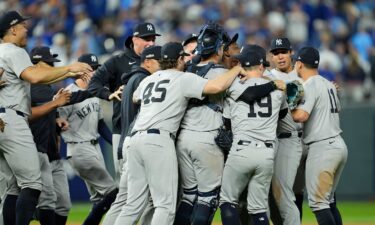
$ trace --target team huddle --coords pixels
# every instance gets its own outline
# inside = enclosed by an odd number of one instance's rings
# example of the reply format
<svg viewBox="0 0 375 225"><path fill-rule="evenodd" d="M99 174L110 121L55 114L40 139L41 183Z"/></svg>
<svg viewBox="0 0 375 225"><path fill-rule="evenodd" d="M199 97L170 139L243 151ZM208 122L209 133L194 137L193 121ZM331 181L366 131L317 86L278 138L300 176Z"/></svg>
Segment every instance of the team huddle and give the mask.
<svg viewBox="0 0 375 225"><path fill-rule="evenodd" d="M54 67L59 58L46 47L36 47L28 54L24 49L27 42L26 18L11 10L0 17L0 77L0 194L2 206L0 224L11 225L25 225L35 218L43 225L65 225L71 206L68 183L59 150L60 136L67 145L67 157L70 164L86 184L93 207L82 224L89 225L135 225L210 225L219 207L223 225L245 224L269 225L269 216L275 225L301 225L303 196L307 193L309 204L319 225L343 225L336 203L335 191L347 158L347 147L340 135L339 114L341 108L336 86L318 74L319 51L312 47L302 47L295 54L287 37L275 37L267 50L256 44L239 47L237 43L238 35L231 36L218 24L212 22L205 24L197 35L191 34L182 42L169 42L161 46L154 45L158 35L152 23L139 23L125 42L125 48L120 54L114 55L101 65L94 54L83 54L73 65ZM112 145L116 175L113 179L107 171L98 140L100 136ZM99 98L113 102L112 133L105 124ZM56 92L50 85L67 78L74 78L76 82ZM267 51L274 67L267 60Z"/></svg>

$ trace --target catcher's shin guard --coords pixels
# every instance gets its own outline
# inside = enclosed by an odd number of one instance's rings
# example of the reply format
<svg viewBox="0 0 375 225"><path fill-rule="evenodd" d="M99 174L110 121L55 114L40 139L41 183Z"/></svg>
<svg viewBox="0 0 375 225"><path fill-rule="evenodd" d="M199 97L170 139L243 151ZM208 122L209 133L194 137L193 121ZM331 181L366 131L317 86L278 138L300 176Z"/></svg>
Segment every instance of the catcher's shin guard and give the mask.
<svg viewBox="0 0 375 225"><path fill-rule="evenodd" d="M227 202L225 202L220 205L221 214L221 218L223 225L240 225L239 213L238 212L237 205Z"/></svg>

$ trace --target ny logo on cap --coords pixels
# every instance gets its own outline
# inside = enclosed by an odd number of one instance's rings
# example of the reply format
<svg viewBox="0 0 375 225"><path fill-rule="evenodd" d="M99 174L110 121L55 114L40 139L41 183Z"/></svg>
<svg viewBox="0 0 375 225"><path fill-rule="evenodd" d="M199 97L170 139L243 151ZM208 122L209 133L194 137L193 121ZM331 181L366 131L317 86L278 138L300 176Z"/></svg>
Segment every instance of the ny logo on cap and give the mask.
<svg viewBox="0 0 375 225"><path fill-rule="evenodd" d="M317 60L316 59L314 63L317 64L320 62Z"/></svg>
<svg viewBox="0 0 375 225"><path fill-rule="evenodd" d="M11 26L12 24L12 26L18 22L18 19L15 19L11 21L10 24Z"/></svg>
<svg viewBox="0 0 375 225"><path fill-rule="evenodd" d="M276 41L276 45L282 45L282 39L276 39L275 43Z"/></svg>
<svg viewBox="0 0 375 225"><path fill-rule="evenodd" d="M91 61L93 62L97 62L97 60L96 56L91 56Z"/></svg>
<svg viewBox="0 0 375 225"><path fill-rule="evenodd" d="M153 30L153 26L150 24L147 25L147 30L152 31Z"/></svg>

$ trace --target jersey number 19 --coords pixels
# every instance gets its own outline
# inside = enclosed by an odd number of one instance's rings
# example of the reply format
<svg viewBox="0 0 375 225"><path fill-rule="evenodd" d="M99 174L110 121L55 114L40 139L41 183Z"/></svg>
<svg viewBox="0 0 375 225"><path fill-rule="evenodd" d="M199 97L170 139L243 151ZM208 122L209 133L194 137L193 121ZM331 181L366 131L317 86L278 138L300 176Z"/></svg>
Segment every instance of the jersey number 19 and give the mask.
<svg viewBox="0 0 375 225"><path fill-rule="evenodd" d="M270 117L272 114L272 100L270 95L269 95L264 98L262 98L266 100L263 102L260 100L258 100L250 104L249 103L250 108L250 112L248 113L248 117L257 117L257 115L260 117ZM255 105L256 104L258 105L260 109L266 109L265 111L261 111L259 110L256 114L255 109L254 105Z"/></svg>

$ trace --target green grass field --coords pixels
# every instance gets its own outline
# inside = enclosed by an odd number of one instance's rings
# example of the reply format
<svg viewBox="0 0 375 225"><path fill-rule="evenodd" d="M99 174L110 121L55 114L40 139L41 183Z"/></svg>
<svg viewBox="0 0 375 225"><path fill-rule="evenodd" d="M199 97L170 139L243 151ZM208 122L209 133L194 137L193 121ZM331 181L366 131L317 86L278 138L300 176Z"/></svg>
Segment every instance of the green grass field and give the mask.
<svg viewBox="0 0 375 225"><path fill-rule="evenodd" d="M338 206L342 215L344 224L347 225L375 225L375 202L339 202ZM86 203L74 203L68 219L68 224L82 224L85 217L90 209L90 205ZM315 218L306 204L305 203L304 208L303 224L310 224L308 225L316 224ZM220 224L220 213L218 212L215 217L216 224Z"/></svg>

